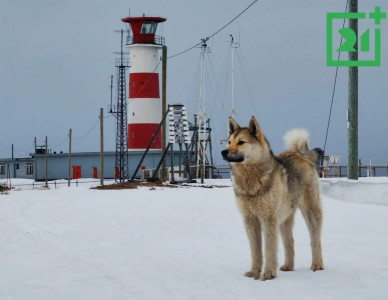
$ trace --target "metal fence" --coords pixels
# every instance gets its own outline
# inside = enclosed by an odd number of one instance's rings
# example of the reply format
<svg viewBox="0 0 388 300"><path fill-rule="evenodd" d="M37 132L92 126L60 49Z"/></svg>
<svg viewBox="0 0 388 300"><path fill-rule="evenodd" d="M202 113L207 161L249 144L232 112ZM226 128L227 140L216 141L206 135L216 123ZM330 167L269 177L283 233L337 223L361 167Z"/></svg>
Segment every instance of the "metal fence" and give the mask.
<svg viewBox="0 0 388 300"><path fill-rule="evenodd" d="M388 165L375 165L369 166L363 165L359 167L359 177L388 177ZM347 165L334 165L332 166L328 166L324 167L322 173L323 177L347 177ZM216 166L214 172L215 178L230 178L230 165L223 165L221 166Z"/></svg>
<svg viewBox="0 0 388 300"><path fill-rule="evenodd" d="M13 180L5 180L0 182L0 186L6 187L10 190L20 190L43 189L55 189L64 187L68 187L68 180L61 180L47 181L47 187L45 182L37 182L33 181L30 183L14 183ZM88 179L83 180L70 180L70 186L74 186L78 187L80 185L84 184L88 184L92 186L100 186L100 180ZM110 183L114 182L114 180L106 180Z"/></svg>
<svg viewBox="0 0 388 300"><path fill-rule="evenodd" d="M0 186L7 187L10 189L37 189L52 188L56 189L62 187L68 186L68 180L60 180L48 181L47 187L45 182L19 183L13 184L12 180L0 180ZM374 166L359 166L359 177L388 177L388 165L376 165ZM321 176L326 178L347 177L347 165L334 165L332 166L327 166L322 169ZM212 165L213 178L230 178L230 169L229 165L224 165L213 167ZM71 180L69 185L79 187L77 186L81 184L89 184L93 186L97 186L100 184L100 180L94 179L82 179L80 180ZM150 169L142 172L141 177L144 180L153 176L154 169ZM116 181L112 179L104 179L106 184L114 183ZM178 176L178 168L176 171Z"/></svg>
<svg viewBox="0 0 388 300"><path fill-rule="evenodd" d="M388 177L388 165L377 165L375 166L359 166L359 177ZM336 177L347 177L347 166L345 165L335 165L331 166L326 166L322 171L322 177L329 177L327 178Z"/></svg>

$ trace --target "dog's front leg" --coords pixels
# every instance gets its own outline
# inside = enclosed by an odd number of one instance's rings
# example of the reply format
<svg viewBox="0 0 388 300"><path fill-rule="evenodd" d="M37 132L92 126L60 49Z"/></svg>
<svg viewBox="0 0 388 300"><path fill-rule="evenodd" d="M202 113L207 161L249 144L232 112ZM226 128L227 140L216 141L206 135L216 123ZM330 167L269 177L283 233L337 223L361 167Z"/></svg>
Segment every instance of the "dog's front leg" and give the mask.
<svg viewBox="0 0 388 300"><path fill-rule="evenodd" d="M252 262L251 266L251 270L245 273L244 276L251 277L255 279L259 279L262 266L263 259L262 254L262 247L261 228L260 221L254 216L245 216L244 221L245 229L248 237L250 246Z"/></svg>
<svg viewBox="0 0 388 300"><path fill-rule="evenodd" d="M262 275L262 280L272 279L276 277L278 263L277 259L278 245L278 225L275 219L271 218L264 219L262 225L264 234L265 242L265 269Z"/></svg>

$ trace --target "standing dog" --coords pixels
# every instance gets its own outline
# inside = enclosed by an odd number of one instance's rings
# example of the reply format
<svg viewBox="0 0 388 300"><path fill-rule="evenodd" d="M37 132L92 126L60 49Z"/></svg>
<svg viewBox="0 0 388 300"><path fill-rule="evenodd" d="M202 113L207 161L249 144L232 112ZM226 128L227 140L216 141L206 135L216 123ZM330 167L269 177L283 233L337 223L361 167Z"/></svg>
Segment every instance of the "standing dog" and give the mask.
<svg viewBox="0 0 388 300"><path fill-rule="evenodd" d="M311 269L315 271L324 269L322 257L321 240L322 221L323 217L320 199L320 193L319 180L316 169L318 155L315 150L311 151L308 147L308 132L302 129L295 129L286 134L285 139L289 151L274 156L269 143L265 137L256 119L252 116L247 128L241 128L233 118L229 118L229 146L221 152L224 159L230 162L234 189L238 205L242 215L251 250L252 263L250 271L246 272L245 276L259 279L261 274L262 281L276 277L278 265L277 255L278 249L278 234L280 229L285 251L285 264L279 268L283 271L292 271L294 267L294 243L292 231L296 209L300 208L306 222L310 234L312 253L312 262ZM263 273L262 236L262 232L265 240L265 267Z"/></svg>

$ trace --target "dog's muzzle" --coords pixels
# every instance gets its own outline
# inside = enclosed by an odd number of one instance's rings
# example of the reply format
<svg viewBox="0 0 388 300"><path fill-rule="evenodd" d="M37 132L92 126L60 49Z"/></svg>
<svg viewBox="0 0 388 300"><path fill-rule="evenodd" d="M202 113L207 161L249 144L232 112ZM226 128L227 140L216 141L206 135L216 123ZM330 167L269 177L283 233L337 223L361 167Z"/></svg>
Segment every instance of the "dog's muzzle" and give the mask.
<svg viewBox="0 0 388 300"><path fill-rule="evenodd" d="M236 156L230 153L230 151L226 150L221 151L221 152L223 159L229 162L242 162L244 160L243 156Z"/></svg>
<svg viewBox="0 0 388 300"><path fill-rule="evenodd" d="M221 151L221 153L224 159L226 159L229 153L229 151L228 150L225 150Z"/></svg>

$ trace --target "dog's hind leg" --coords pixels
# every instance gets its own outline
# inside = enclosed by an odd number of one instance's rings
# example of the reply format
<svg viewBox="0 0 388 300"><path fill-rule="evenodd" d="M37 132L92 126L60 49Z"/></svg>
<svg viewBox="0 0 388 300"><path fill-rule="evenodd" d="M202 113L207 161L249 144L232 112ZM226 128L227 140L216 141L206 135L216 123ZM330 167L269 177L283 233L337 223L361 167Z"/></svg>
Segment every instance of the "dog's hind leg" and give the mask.
<svg viewBox="0 0 388 300"><path fill-rule="evenodd" d="M294 246L293 231L292 233L294 222L295 210L280 226L280 230L285 252L285 261L284 265L280 267L280 270L285 271L293 271L294 269L294 259L295 255Z"/></svg>
<svg viewBox="0 0 388 300"><path fill-rule="evenodd" d="M310 234L312 253L312 261L311 270L315 271L324 269L322 254L321 238L322 230L323 214L320 199L319 190L319 186L310 185L305 188L304 194L304 198L300 206L301 211L303 216L305 220Z"/></svg>
<svg viewBox="0 0 388 300"><path fill-rule="evenodd" d="M245 216L244 221L245 228L249 241L251 253L252 262L251 266L251 270L245 273L244 276L248 277L252 277L255 279L259 279L263 261L262 252L262 247L261 226L259 220L254 216Z"/></svg>

